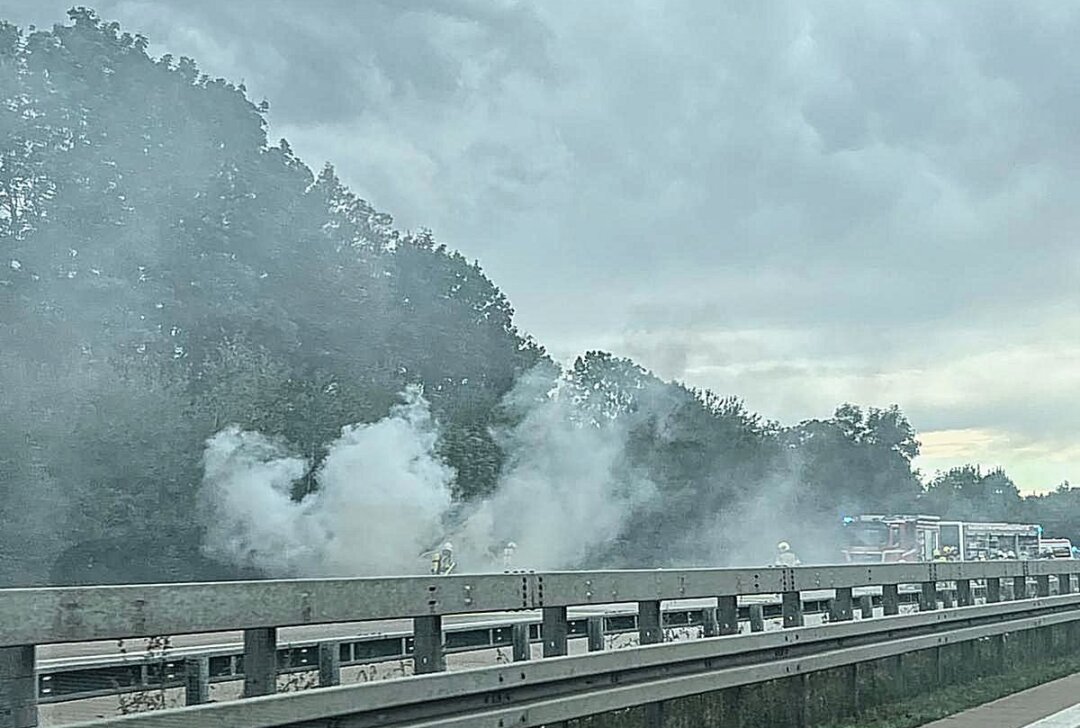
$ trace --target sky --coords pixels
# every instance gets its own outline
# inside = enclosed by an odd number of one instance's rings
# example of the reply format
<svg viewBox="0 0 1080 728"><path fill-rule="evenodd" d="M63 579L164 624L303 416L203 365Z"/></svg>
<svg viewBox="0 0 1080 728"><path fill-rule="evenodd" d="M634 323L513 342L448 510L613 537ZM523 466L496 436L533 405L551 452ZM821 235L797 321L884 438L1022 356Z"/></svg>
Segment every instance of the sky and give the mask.
<svg viewBox="0 0 1080 728"><path fill-rule="evenodd" d="M1080 247L1073 241L1080 222L1080 1L966 2L924 0L719 2L715 0L622 0L515 2L504 0L277 0L101 0L98 13L150 38L152 52L193 56L206 73L243 82L254 101L268 99L271 137L284 137L313 168L330 160L348 185L409 229L423 227L480 263L516 306L518 324L562 360L592 348L632 357L659 375L744 398L751 408L786 423L830 415L837 404L900 405L920 434L924 474L965 462L1004 467L1025 492L1080 480ZM45 27L63 20L68 1L0 0L0 18Z"/></svg>

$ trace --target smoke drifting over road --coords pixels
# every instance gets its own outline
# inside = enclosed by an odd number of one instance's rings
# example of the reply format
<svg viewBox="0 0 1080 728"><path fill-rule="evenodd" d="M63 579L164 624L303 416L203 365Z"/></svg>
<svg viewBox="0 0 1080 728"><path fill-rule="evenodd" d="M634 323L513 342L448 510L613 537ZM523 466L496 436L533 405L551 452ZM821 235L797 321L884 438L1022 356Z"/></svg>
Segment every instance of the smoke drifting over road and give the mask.
<svg viewBox="0 0 1080 728"><path fill-rule="evenodd" d="M417 570L418 555L441 526L441 521L450 506L450 486L455 473L434 454L438 435L427 404L417 388L405 391L404 403L394 408L387 417L373 424L348 426L334 443L316 475L318 489L298 501L291 499L292 486L312 467L307 461L289 455L285 445L255 433L229 428L217 434L207 443L203 492L208 530L206 550L210 556L240 565L257 567L275 575L333 575L406 573Z"/></svg>
<svg viewBox="0 0 1080 728"><path fill-rule="evenodd" d="M310 470L310 463L289 454L286 444L230 427L208 440L203 489L207 530L206 552L214 558L280 575L365 575L415 573L427 567L420 554L442 537L452 540L462 568L472 571L501 568L500 548L509 540L518 544L516 564L530 568L558 568L582 564L593 550L618 535L632 508L654 494L651 483L630 477L623 469L627 433L622 425L600 423L582 417L577 405L547 378L526 376L508 397L507 406L518 411L519 424L499 435L508 458L494 496L473 506L464 517L451 515L451 486L455 473L435 454L439 430L419 389L406 390L403 402L377 423L346 427L316 474L317 490L298 501L291 498L292 486Z"/></svg>
<svg viewBox="0 0 1080 728"><path fill-rule="evenodd" d="M563 386L544 392L551 382L541 377L525 377L508 397L507 405L521 414L519 425L500 435L501 445L508 456L495 494L472 513L460 531L467 546L513 541L518 545L517 562L530 568L561 568L585 564L594 550L618 536L634 508L654 496L655 488L649 481L634 477L625 467L628 432L625 423L597 421L586 415Z"/></svg>

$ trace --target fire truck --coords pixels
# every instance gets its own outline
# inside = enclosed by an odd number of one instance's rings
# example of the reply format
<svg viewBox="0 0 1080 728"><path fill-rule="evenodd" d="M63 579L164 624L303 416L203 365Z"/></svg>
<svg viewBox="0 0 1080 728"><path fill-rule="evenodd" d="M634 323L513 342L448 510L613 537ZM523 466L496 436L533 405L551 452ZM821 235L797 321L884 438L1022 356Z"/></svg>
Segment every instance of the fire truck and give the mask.
<svg viewBox="0 0 1080 728"><path fill-rule="evenodd" d="M1040 558L1047 559L1069 559L1074 558L1075 550L1070 540L1065 538L1046 538L1040 540Z"/></svg>
<svg viewBox="0 0 1080 728"><path fill-rule="evenodd" d="M862 515L844 518L844 544L842 551L846 561L856 563L881 563L930 561L939 548L940 538L940 520L937 516L915 515Z"/></svg>
<svg viewBox="0 0 1080 728"><path fill-rule="evenodd" d="M930 561L935 559L978 560L1001 558L1039 559L1042 530L1040 526L1032 524L986 523L943 521L938 517L925 515L861 515L844 519L844 544L842 551L846 561L856 563L909 562Z"/></svg>
<svg viewBox="0 0 1080 728"><path fill-rule="evenodd" d="M1022 560L1039 558L1042 539L1042 527L1031 524L957 522L941 522L941 534L940 541L942 549L948 548L959 560L986 560L998 558L1003 554Z"/></svg>

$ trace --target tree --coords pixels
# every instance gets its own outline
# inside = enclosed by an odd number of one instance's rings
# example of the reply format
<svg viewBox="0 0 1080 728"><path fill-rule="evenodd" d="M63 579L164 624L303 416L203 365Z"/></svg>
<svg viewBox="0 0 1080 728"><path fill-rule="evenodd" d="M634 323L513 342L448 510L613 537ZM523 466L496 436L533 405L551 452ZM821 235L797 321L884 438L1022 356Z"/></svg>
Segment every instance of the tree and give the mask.
<svg viewBox="0 0 1080 728"><path fill-rule="evenodd" d="M0 391L24 385L0 444L0 463L23 498L50 489L60 533L84 541L175 533L199 485L201 448L215 428L235 423L285 437L317 465L344 425L383 418L405 385L422 384L445 430L444 455L460 471L459 496L467 498L493 489L501 459L488 429L497 421L496 408L518 376L546 358L544 350L515 328L511 304L479 267L424 233L395 232L391 218L350 192L329 167L314 175L283 140L271 145L266 138L266 104L253 104L241 86L202 74L192 59L150 58L144 39L77 7L64 25L27 34L0 24L0 289L0 328L10 366L0 373ZM32 459L23 453L27 440L36 444ZM17 380L15 372L33 372L28 381ZM63 414L35 418L35 410Z"/></svg>
<svg viewBox="0 0 1080 728"><path fill-rule="evenodd" d="M1001 468L997 468L984 473L979 466L963 465L949 470L934 477L928 485L924 499L924 510L952 519L974 521L1006 521L1016 517L1021 500L1017 487Z"/></svg>

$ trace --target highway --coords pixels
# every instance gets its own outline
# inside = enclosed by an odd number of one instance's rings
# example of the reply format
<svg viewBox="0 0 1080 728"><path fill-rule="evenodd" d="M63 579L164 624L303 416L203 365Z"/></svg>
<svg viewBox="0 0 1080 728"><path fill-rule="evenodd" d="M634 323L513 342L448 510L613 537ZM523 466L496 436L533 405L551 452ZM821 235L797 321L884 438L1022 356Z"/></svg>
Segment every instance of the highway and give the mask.
<svg viewBox="0 0 1080 728"><path fill-rule="evenodd" d="M310 625L280 628L278 632L278 647L285 647L290 643L339 640L363 636L412 632L412 622L407 619ZM122 649L118 641L68 643L37 646L37 658L40 669L70 666L125 654L137 658L143 655L145 639L133 639L125 642ZM172 636L169 653L178 656L187 653L223 649L242 650L243 633L239 631L180 635ZM526 618L539 619L539 613L534 611L520 611L448 616L443 621L444 628L466 624L511 622ZM609 604L585 608L571 608L568 612L571 619L625 612L636 607L632 604ZM664 601L664 609L691 609L715 606L715 600L699 599L693 600ZM777 603L779 598L774 595L740 597L740 604ZM803 591L803 601L825 600L832 596L832 590ZM880 589L871 588L855 589L855 595L879 593Z"/></svg>

